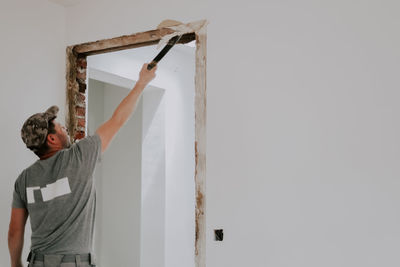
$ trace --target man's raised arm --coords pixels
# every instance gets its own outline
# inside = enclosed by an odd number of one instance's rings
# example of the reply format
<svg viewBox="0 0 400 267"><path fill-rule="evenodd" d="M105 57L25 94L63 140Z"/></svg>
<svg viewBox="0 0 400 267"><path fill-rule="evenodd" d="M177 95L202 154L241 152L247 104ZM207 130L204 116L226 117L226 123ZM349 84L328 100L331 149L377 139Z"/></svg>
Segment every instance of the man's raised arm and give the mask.
<svg viewBox="0 0 400 267"><path fill-rule="evenodd" d="M112 139L119 130L131 116L135 108L137 102L142 92L147 85L155 76L156 66L151 71L147 70L147 64L144 64L141 70L139 75L139 79L136 83L134 87L126 97L122 101L118 106L114 112L111 118L99 127L96 132L100 137L102 144L102 152L104 152L110 143Z"/></svg>

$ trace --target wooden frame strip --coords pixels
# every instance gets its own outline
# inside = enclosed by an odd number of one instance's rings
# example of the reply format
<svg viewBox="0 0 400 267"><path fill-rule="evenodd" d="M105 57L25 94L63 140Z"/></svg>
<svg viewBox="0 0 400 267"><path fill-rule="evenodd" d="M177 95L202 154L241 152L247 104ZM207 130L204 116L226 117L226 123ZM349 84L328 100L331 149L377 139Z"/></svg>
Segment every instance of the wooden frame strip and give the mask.
<svg viewBox="0 0 400 267"><path fill-rule="evenodd" d="M110 39L96 41L94 42L85 43L74 46L74 53L86 56L116 51L135 48L143 46L155 45L160 41L163 36L170 34L174 32L173 30L166 28L155 30L140 33L136 34L123 36ZM189 33L182 36L178 43L184 44L189 42L195 40L195 33Z"/></svg>
<svg viewBox="0 0 400 267"><path fill-rule="evenodd" d="M196 228L195 251L195 259L196 267L206 267L206 222L205 218L206 196L205 192L206 172L206 120L207 116L206 111L206 60L207 56L206 51L206 45L207 37L205 31L200 31L196 36L196 63L195 86L195 162L196 160L195 169L196 203Z"/></svg>

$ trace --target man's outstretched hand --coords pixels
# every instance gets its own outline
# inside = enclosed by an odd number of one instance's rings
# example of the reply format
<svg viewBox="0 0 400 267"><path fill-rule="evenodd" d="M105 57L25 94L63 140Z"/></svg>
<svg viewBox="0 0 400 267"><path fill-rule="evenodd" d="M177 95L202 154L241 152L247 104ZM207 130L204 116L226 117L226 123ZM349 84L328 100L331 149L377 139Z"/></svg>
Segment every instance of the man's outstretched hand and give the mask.
<svg viewBox="0 0 400 267"><path fill-rule="evenodd" d="M155 73L158 67L156 66L150 70L147 70L147 65L149 64L144 64L139 74L139 78L134 87L127 96L123 99L114 112L111 118L99 127L96 132L99 136L101 140L102 148L103 153L107 148L114 136L129 118L133 112L135 108L137 102L142 92L149 82L155 78Z"/></svg>
<svg viewBox="0 0 400 267"><path fill-rule="evenodd" d="M142 84L143 85L147 85L150 81L154 79L156 75L155 73L157 69L157 65L150 70L147 70L148 63L147 65L147 63L143 65L141 70L139 74L139 78L138 83Z"/></svg>

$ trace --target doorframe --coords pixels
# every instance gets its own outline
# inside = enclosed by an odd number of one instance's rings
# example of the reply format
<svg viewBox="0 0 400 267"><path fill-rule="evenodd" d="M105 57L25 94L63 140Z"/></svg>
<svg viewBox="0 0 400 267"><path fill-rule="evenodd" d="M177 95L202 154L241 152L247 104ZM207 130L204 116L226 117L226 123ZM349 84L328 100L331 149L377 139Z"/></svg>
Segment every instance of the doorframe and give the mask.
<svg viewBox="0 0 400 267"><path fill-rule="evenodd" d="M66 126L69 131L72 142L84 138L87 132L86 126L87 72L87 56L146 46L155 45L165 36L176 32L171 28L159 28L157 29L139 33L68 46L66 49L66 93L67 105ZM206 267L206 223L205 219L206 197L205 187L206 179L206 64L207 54L206 55L207 36L205 26L198 30L189 31L182 36L179 43L186 43L196 40L195 67L195 140L194 144L195 154L195 173L194 177L195 181L196 196L195 207L195 267ZM206 25L205 21L191 22L192 26L198 24Z"/></svg>

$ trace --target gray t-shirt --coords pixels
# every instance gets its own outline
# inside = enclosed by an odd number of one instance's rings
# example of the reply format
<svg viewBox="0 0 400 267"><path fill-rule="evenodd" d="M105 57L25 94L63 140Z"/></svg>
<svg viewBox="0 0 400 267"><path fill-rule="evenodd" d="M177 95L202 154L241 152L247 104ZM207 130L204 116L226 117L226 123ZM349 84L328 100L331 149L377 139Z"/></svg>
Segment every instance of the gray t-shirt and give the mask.
<svg viewBox="0 0 400 267"><path fill-rule="evenodd" d="M32 231L31 242L31 250L45 254L69 254L92 253L92 242L94 231L95 207L96 201L93 174L96 163L101 155L101 138L97 134L87 137L74 144L70 148L59 151L50 158L43 160L38 160L20 174L15 183L15 189L13 195L12 208L26 208L29 213Z"/></svg>

